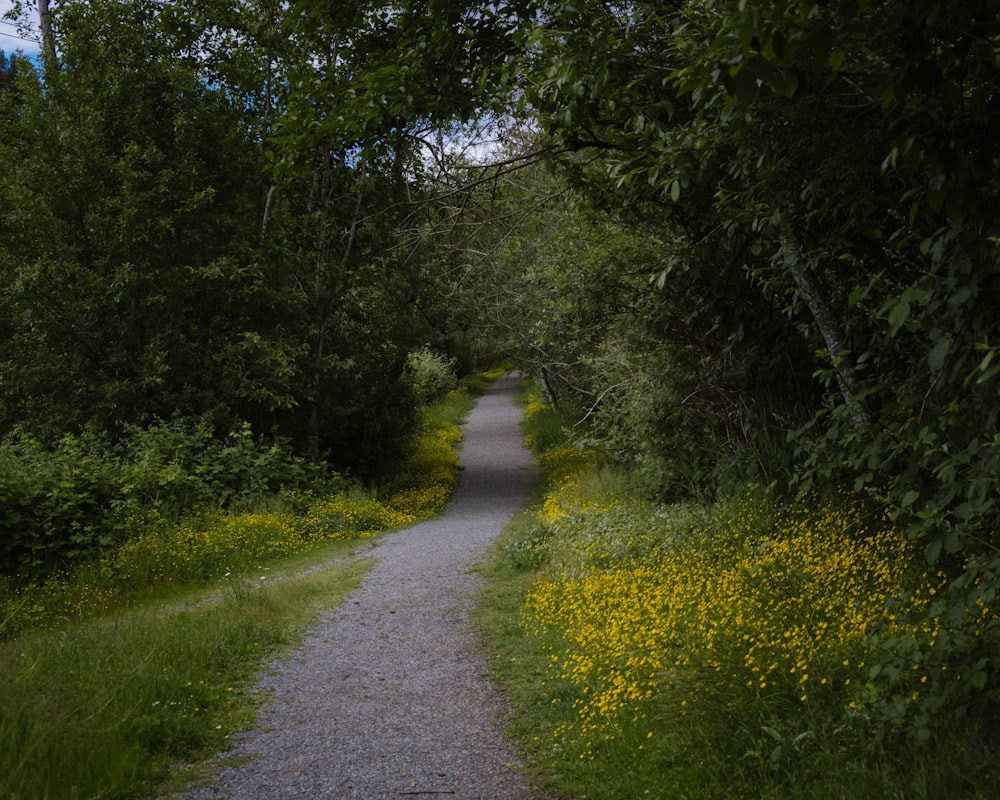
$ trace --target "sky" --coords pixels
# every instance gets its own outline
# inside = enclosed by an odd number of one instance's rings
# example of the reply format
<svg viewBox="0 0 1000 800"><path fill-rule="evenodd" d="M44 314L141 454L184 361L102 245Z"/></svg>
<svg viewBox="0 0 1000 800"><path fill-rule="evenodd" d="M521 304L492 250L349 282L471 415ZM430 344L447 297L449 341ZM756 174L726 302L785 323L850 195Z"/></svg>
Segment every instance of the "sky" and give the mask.
<svg viewBox="0 0 1000 800"><path fill-rule="evenodd" d="M38 53L40 49L38 42L30 40L31 33L27 42L19 37L16 24L3 18L3 16L13 5L12 0L0 0L0 47L6 54L11 54L20 49L29 55ZM32 23L32 27L37 33L37 18Z"/></svg>

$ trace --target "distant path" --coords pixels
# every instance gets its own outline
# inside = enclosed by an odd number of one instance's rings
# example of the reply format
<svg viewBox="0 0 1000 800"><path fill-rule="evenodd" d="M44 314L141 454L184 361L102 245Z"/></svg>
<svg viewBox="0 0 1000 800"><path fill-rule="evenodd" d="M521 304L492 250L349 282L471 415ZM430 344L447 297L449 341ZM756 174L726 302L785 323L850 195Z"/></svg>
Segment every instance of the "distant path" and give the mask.
<svg viewBox="0 0 1000 800"><path fill-rule="evenodd" d="M529 800L534 797L503 730L504 704L492 686L469 623L472 596L480 583L468 570L483 556L510 516L524 508L532 480L531 459L521 444L520 411L512 401L517 379L511 376L498 380L483 396L465 424L460 463L464 470L455 494L441 517L382 538L370 553L380 560L361 588L340 608L326 613L292 659L272 665L261 685L274 696L261 712L258 729L240 736L229 756L253 756L243 766L220 770L212 787L199 789L186 796L192 800L271 800L370 800L418 798L469 800Z"/></svg>

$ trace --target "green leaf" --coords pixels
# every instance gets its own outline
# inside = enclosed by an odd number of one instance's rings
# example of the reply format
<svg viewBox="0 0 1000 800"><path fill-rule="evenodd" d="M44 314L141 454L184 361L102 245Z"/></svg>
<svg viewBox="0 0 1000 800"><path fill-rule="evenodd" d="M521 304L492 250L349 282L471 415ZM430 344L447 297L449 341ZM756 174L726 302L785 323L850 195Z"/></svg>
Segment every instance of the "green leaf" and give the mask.
<svg viewBox="0 0 1000 800"><path fill-rule="evenodd" d="M964 304L972 297L972 289L968 286L961 286L947 299L950 306L959 306Z"/></svg>
<svg viewBox="0 0 1000 800"><path fill-rule="evenodd" d="M989 380L996 375L1000 373L1000 364L994 364L991 366L992 361L997 352L996 348L992 348L987 351L986 355L982 360L978 368L979 376L977 380L977 384L981 384Z"/></svg>
<svg viewBox="0 0 1000 800"><path fill-rule="evenodd" d="M940 372L944 365L951 348L951 339L946 336L937 342L928 355L928 366L932 372Z"/></svg>
<svg viewBox="0 0 1000 800"><path fill-rule="evenodd" d="M910 312L910 303L904 300L894 303L889 312L888 319L890 330L890 334L894 336L905 323L909 316Z"/></svg>
<svg viewBox="0 0 1000 800"><path fill-rule="evenodd" d="M794 71L781 69L777 69L771 78L770 83L773 89L778 95L789 98L794 96L798 87L798 77Z"/></svg>
<svg viewBox="0 0 1000 800"><path fill-rule="evenodd" d="M933 566L937 561L941 553L943 541L939 538L937 538L928 543L925 549L925 558L929 566Z"/></svg>
<svg viewBox="0 0 1000 800"><path fill-rule="evenodd" d="M924 304L928 302L932 296L931 290L921 282L919 282L907 287L900 298L905 302Z"/></svg>
<svg viewBox="0 0 1000 800"><path fill-rule="evenodd" d="M869 294L871 290L871 284L863 284L855 287L852 291L848 299L848 307L853 308Z"/></svg>

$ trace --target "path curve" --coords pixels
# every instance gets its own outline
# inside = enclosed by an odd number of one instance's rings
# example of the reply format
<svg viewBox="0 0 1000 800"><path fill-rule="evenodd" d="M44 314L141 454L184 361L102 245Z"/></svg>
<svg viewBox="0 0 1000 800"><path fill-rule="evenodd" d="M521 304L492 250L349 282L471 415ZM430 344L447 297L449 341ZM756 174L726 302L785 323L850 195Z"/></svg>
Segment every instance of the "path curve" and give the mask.
<svg viewBox="0 0 1000 800"><path fill-rule="evenodd" d="M250 757L242 766L222 769L210 785L185 795L190 800L372 800L440 797L461 800L531 800L534 796L511 744L503 734L504 703L490 682L487 665L478 651L469 616L479 581L470 571L512 515L524 508L533 477L531 458L521 443L520 411L514 402L517 376L505 376L485 392L465 424L460 460L463 471L454 496L440 517L379 539L370 554L380 560L363 584L341 607L324 613L292 658L271 665L260 685L273 696L260 712L257 729L238 736L228 757Z"/></svg>

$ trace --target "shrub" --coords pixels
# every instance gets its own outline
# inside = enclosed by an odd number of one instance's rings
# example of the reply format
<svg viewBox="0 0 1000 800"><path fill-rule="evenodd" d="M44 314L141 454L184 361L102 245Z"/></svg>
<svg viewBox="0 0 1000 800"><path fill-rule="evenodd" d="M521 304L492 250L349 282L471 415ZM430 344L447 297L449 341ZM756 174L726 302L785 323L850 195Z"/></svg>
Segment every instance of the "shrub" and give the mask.
<svg viewBox="0 0 1000 800"><path fill-rule="evenodd" d="M411 389L417 402L421 404L431 403L457 387L458 382L455 370L456 360L433 352L428 346L409 353L404 370L404 381Z"/></svg>
<svg viewBox="0 0 1000 800"><path fill-rule="evenodd" d="M292 455L288 442L278 439L266 441L254 435L247 424L219 438L205 419L177 419L143 428L128 427L121 442L115 444L96 434L67 435L48 448L28 437L17 437L0 446L0 574L19 575L24 579L45 576L90 560L114 547L135 533L135 518L154 512L162 519L177 520L197 512L250 507L279 492L306 486L328 492L343 490L348 482L319 465Z"/></svg>
<svg viewBox="0 0 1000 800"><path fill-rule="evenodd" d="M335 540L357 539L440 512L458 481L457 446L462 434L446 409L435 407L434 422L411 439L396 476L381 498L338 477L293 460L282 461L280 446L255 442L246 427L221 445L208 438L204 426L190 427L178 421L157 428L134 432L135 439L148 445L133 450L135 471L123 470L121 460L108 459L86 473L87 459L66 457L66 464L112 488L114 513L100 512L98 525L113 521L120 539L102 544L101 557L42 575L0 576L0 639L69 616L83 616L144 597L159 587L208 583ZM47 481L32 483L18 467L29 455L43 465L55 464L49 451L22 443L21 448L0 449L0 492L26 498L22 504L4 505L0 525L13 525ZM226 496L226 479L214 465L228 458L231 466L245 473L247 490ZM191 496L217 499L185 514L178 503L190 492ZM216 461L188 451L195 439L218 452ZM263 488L284 477L290 481L278 493L254 501ZM456 393L439 406L466 408L466 398ZM321 478L303 486L296 484L315 474ZM122 499L123 486L131 492ZM164 495L154 491L163 484ZM205 490L214 484L216 494Z"/></svg>
<svg viewBox="0 0 1000 800"><path fill-rule="evenodd" d="M178 418L144 427L129 426L119 450L123 473L122 482L130 507L155 508L168 515L182 515L193 509L251 505L282 490L326 484L325 489L332 491L346 486L346 481L325 471L322 465L294 455L289 441L279 438L265 439L254 434L246 422L221 437L206 418Z"/></svg>
<svg viewBox="0 0 1000 800"><path fill-rule="evenodd" d="M46 574L92 557L113 542L114 530L108 523L108 513L121 496L115 464L103 454L103 442L97 439L66 436L48 450L34 440L23 436L0 448L0 573Z"/></svg>

